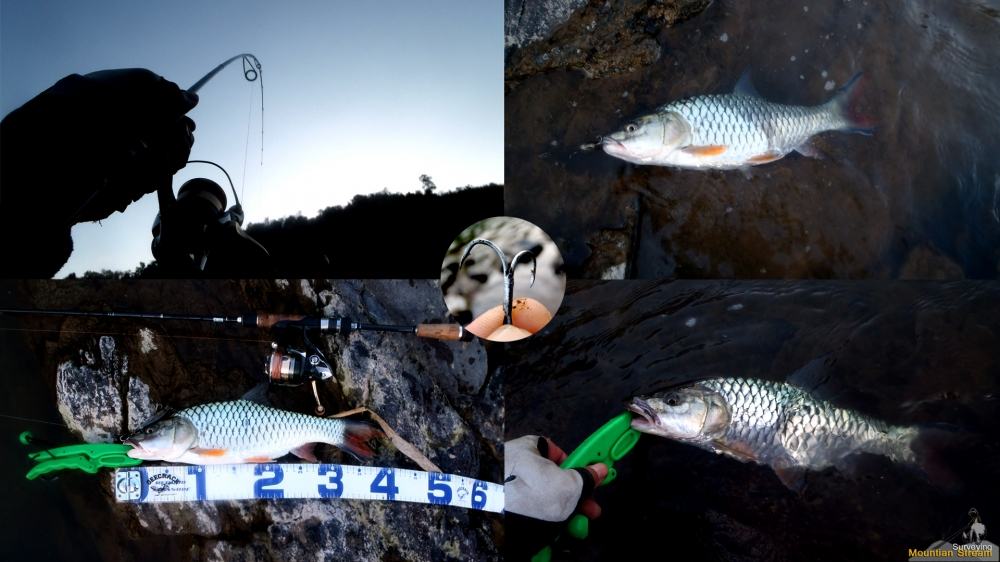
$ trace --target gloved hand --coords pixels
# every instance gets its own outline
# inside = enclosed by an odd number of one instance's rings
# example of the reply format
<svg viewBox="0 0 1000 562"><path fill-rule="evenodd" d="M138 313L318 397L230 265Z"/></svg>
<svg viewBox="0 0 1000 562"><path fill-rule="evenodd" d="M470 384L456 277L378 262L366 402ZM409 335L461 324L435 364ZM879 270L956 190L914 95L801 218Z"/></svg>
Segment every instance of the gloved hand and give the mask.
<svg viewBox="0 0 1000 562"><path fill-rule="evenodd" d="M529 435L505 443L505 556L507 560L528 559L553 541L563 529L565 521L577 511L592 519L601 515L600 506L589 496L608 474L607 466L600 463L577 469L563 469L558 466L567 457L566 453L548 438Z"/></svg>

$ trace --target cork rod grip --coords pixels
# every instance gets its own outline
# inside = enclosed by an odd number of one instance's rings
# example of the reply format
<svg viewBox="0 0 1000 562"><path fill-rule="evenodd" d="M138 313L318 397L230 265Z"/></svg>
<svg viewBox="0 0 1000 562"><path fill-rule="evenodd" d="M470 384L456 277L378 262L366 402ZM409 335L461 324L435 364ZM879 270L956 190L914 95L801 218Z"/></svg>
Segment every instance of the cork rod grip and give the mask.
<svg viewBox="0 0 1000 562"><path fill-rule="evenodd" d="M416 335L420 337L442 340L458 341L463 338L464 328L459 324L453 322L448 324L418 324L415 331Z"/></svg>
<svg viewBox="0 0 1000 562"><path fill-rule="evenodd" d="M284 321L297 321L307 317L304 315L292 315L265 313L257 313L257 326L261 328L270 328L279 322Z"/></svg>

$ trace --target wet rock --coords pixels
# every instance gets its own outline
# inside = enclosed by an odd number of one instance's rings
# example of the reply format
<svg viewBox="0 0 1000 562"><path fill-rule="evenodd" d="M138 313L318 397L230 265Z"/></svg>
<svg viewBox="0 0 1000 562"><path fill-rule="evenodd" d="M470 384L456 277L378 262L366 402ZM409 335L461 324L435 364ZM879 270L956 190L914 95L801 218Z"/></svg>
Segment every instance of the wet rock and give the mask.
<svg viewBox="0 0 1000 562"><path fill-rule="evenodd" d="M526 46L536 41L546 38L554 28L566 22L575 10L586 4L586 0L544 0L540 1L522 0L506 0L505 5L505 48Z"/></svg>
<svg viewBox="0 0 1000 562"><path fill-rule="evenodd" d="M961 267L951 259L937 251L929 244L923 244L910 251L899 273L900 279L913 279L936 280L960 279L964 277L964 273Z"/></svg>
<svg viewBox="0 0 1000 562"><path fill-rule="evenodd" d="M527 7L525 2L508 2L505 9L507 17L506 46L520 48L509 53L505 73L508 88L520 78L551 70L570 69L582 71L588 78L599 78L628 73L649 65L659 60L661 49L656 37L662 29L689 18L705 9L710 0L671 0L660 2L645 0L632 0L621 2L580 2L569 0L561 2L545 2Z"/></svg>
<svg viewBox="0 0 1000 562"><path fill-rule="evenodd" d="M138 505L116 503L111 491L111 474L106 473L62 486L74 509L67 516L99 538L97 547L104 557L163 555L163 540L179 556L200 559L498 560L498 544L502 539L501 517L459 509L403 503L310 500L197 502ZM40 375L54 391L60 414L79 439L108 442L127 428L135 428L163 406L182 408L211 401L236 399L261 381L269 334L187 324L51 318L23 320L27 326L43 326L52 331L25 341L38 357ZM486 356L479 342L437 342L403 334L356 333L346 336L312 338L332 362L336 376L321 387L319 395L330 413L365 405L380 414L400 434L446 472L499 482L502 415L499 379L486 377ZM448 321L437 284L430 281L178 282L145 280L138 284L121 282L34 283L19 286L16 304L44 308L72 308L103 301L118 309L237 313L246 309L346 316L358 321L397 324ZM315 406L309 388L271 388L267 396L274 407L307 413ZM387 443L371 464L419 469ZM317 453L324 462L357 463L332 447L320 446Z"/></svg>

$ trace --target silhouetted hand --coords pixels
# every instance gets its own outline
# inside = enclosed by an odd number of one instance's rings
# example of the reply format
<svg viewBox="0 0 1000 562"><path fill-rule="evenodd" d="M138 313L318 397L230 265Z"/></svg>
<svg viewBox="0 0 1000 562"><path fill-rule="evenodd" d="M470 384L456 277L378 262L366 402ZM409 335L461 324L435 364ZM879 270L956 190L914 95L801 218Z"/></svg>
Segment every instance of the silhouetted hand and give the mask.
<svg viewBox="0 0 1000 562"><path fill-rule="evenodd" d="M194 121L184 115L198 103L198 96L183 91L175 84L146 69L119 69L67 76L5 117L0 125L0 182L3 192L0 202L0 238L5 242L0 259L8 276L51 277L64 265L72 250L71 227L76 223L104 219L161 186L169 187L172 175L186 164L193 142Z"/></svg>
<svg viewBox="0 0 1000 562"><path fill-rule="evenodd" d="M95 72L85 75L96 98L96 108L102 115L101 130L93 133L96 141L108 149L94 163L93 174L107 182L97 188L97 195L78 210L73 222L100 220L117 211L124 211L128 205L165 184L169 185L172 176L186 164L194 141L195 122L185 115L198 104L198 95L182 90L175 84L146 69L121 69Z"/></svg>

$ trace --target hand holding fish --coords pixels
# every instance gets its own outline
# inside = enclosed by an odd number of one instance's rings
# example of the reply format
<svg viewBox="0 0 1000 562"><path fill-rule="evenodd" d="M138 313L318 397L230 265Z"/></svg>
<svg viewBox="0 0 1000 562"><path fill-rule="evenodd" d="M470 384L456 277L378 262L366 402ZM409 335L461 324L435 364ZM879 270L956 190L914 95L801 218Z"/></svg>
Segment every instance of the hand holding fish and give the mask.
<svg viewBox="0 0 1000 562"><path fill-rule="evenodd" d="M526 559L551 542L564 528L563 523L575 513L581 513L591 519L599 517L602 510L590 494L609 474L606 464L599 463L578 469L562 469L559 465L568 455L549 438L530 435L505 442L504 457L506 530L519 539L508 548L508 559Z"/></svg>

